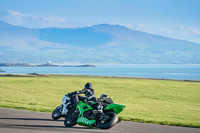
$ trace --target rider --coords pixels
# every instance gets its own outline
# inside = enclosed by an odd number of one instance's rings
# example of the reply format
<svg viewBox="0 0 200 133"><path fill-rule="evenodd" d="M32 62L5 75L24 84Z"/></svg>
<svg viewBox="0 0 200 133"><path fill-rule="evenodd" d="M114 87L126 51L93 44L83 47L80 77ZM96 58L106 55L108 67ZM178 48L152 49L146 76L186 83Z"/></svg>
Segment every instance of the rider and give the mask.
<svg viewBox="0 0 200 133"><path fill-rule="evenodd" d="M107 96L109 95L105 94L103 94L100 96L101 104L102 104L104 108L108 106L109 104L113 104L114 103L112 99Z"/></svg>
<svg viewBox="0 0 200 133"><path fill-rule="evenodd" d="M76 106L78 104L79 100L82 101L96 101L95 92L93 88L92 89L92 84L90 83L86 83L83 90L79 91L77 91L70 93L66 94L63 98L62 103L63 101L63 106L62 115L66 115L68 111L68 105L69 105L73 104L71 105ZM103 107L102 106L99 102L96 102L96 105L97 111L102 112ZM85 94L85 97L77 95L72 95L75 94ZM72 97L71 101L70 102L70 98L68 97Z"/></svg>

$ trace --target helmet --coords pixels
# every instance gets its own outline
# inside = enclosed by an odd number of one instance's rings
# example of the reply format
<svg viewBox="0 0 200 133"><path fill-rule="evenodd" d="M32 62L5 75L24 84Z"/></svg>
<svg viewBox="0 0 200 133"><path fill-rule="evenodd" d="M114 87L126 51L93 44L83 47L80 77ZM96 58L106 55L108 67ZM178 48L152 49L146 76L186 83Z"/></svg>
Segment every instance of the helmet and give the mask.
<svg viewBox="0 0 200 133"><path fill-rule="evenodd" d="M106 94L102 94L100 97L100 99L106 97L104 98L108 98L108 95Z"/></svg>
<svg viewBox="0 0 200 133"><path fill-rule="evenodd" d="M84 87L84 89L92 89L92 84L90 83L86 83Z"/></svg>

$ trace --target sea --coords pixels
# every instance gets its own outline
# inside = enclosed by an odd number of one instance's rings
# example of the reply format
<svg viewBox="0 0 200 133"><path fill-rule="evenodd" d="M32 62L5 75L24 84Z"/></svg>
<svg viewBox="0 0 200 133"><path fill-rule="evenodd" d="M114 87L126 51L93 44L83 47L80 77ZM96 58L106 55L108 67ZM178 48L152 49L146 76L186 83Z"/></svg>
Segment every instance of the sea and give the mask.
<svg viewBox="0 0 200 133"><path fill-rule="evenodd" d="M45 74L55 74L74 75L84 75L101 76L105 76L126 77L147 78L167 79L186 80L200 80L200 63L199 65L189 64L153 64L135 64L129 65L125 64L127 65L96 65L96 67L0 67L0 71L6 71L0 73L13 74L26 74L30 73Z"/></svg>

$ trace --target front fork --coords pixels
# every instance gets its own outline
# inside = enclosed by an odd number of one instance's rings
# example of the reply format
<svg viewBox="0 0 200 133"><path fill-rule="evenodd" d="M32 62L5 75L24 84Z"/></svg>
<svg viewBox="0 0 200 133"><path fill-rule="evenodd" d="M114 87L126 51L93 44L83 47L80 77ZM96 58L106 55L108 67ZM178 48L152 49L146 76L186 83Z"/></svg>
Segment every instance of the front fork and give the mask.
<svg viewBox="0 0 200 133"><path fill-rule="evenodd" d="M63 104L61 104L58 108L60 113L62 113L63 108Z"/></svg>

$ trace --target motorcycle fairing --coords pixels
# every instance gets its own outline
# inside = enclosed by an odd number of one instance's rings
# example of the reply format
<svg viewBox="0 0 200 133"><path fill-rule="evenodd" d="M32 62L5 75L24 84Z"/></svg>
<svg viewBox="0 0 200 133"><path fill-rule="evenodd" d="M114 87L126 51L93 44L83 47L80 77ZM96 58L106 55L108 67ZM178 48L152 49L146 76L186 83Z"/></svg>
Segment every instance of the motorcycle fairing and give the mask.
<svg viewBox="0 0 200 133"><path fill-rule="evenodd" d="M121 112L126 106L125 105L115 104L110 104L103 110L108 110L113 109L113 111L117 114Z"/></svg>
<svg viewBox="0 0 200 133"><path fill-rule="evenodd" d="M77 120L77 122L78 124L83 126L87 126L91 128L94 123L96 123L96 120L92 120L94 119L90 120L83 116L83 112L88 111L86 110L94 109L92 107L87 104L82 102L81 100L79 103L80 104L78 104L76 109L80 112L79 116Z"/></svg>

